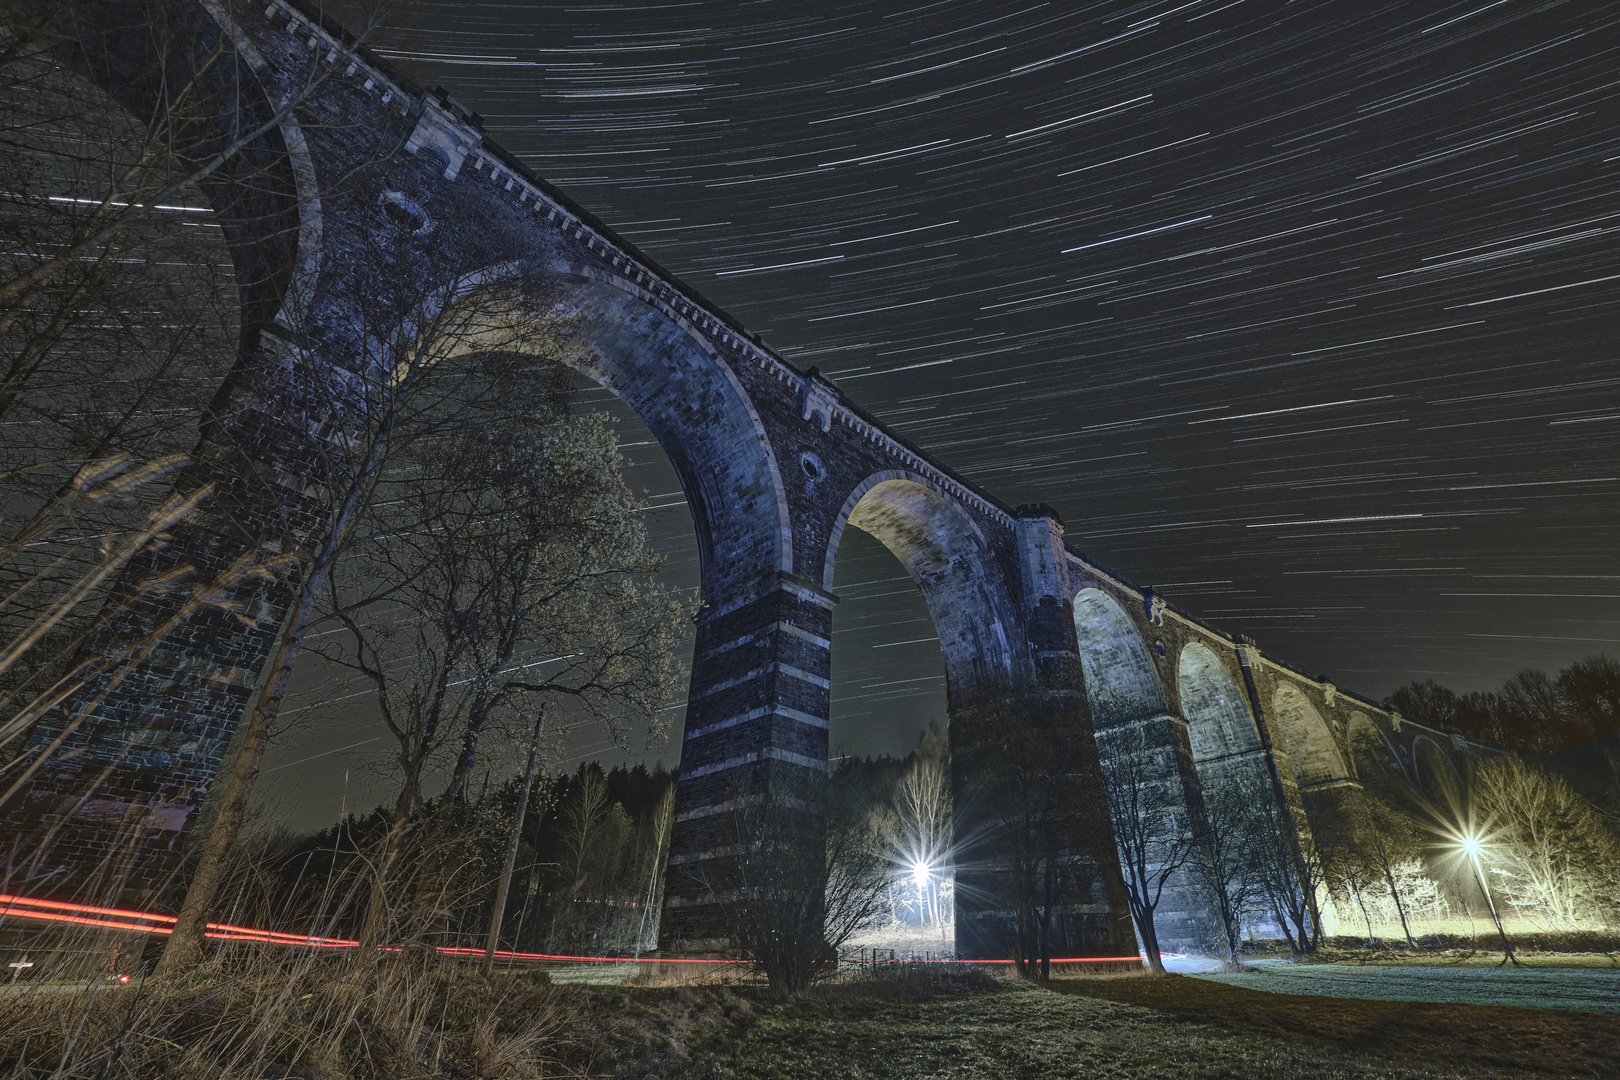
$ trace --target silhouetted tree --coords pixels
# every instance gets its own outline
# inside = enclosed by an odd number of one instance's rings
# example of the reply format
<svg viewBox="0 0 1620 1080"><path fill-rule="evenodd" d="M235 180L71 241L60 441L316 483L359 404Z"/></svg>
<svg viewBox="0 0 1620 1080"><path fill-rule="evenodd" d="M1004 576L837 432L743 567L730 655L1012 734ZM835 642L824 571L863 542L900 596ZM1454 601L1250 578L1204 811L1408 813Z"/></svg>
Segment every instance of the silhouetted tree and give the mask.
<svg viewBox="0 0 1620 1080"><path fill-rule="evenodd" d="M588 716L622 743L632 719L656 730L658 711L672 691L673 635L682 613L653 578L661 561L648 547L638 498L625 486L613 426L599 414L572 414L560 369L530 360L516 385L507 378L510 356L477 357L458 373L466 381L505 386L498 399L456 411L452 422L401 452L392 465L364 542L356 547L349 572L333 579L329 608L348 635L321 650L328 660L362 674L397 748L393 756L401 784L388 844L381 850L364 941L377 941L395 864L410 833L429 830L419 857L431 851L441 879L430 891L454 890L457 833L472 812L470 784L492 733L520 727L550 702L575 723ZM445 786L428 816L424 786L429 776L442 777ZM418 913L437 907L419 887Z"/></svg>
<svg viewBox="0 0 1620 1080"><path fill-rule="evenodd" d="M1156 972L1164 972L1154 917L1167 885L1185 870L1196 853L1198 822L1190 811L1171 747L1150 743L1144 725L1124 725L1098 733L1097 740L1113 832L1134 920L1151 968Z"/></svg>
<svg viewBox="0 0 1620 1080"><path fill-rule="evenodd" d="M936 723L930 720L894 789L893 804L898 820L896 860L903 871L910 871L918 896L923 924L943 926L952 918L947 906L952 895L946 891L946 869L951 865L953 848L949 753L947 739Z"/></svg>
<svg viewBox="0 0 1620 1080"><path fill-rule="evenodd" d="M1189 867L1218 923L1218 947L1224 960L1233 965L1239 960L1245 926L1262 897L1262 880L1251 849L1254 833L1254 809L1257 800L1271 801L1269 783L1262 777L1238 776L1204 787L1204 819Z"/></svg>
<svg viewBox="0 0 1620 1080"><path fill-rule="evenodd" d="M1555 676L1534 668L1524 669L1507 680L1499 692L1476 691L1461 696L1431 680L1408 684L1391 694L1390 705L1423 723L1456 729L1469 736L1513 748L1540 753L1555 751L1620 731L1620 661L1601 653L1576 661Z"/></svg>
<svg viewBox="0 0 1620 1080"><path fill-rule="evenodd" d="M1409 869L1421 859L1425 834L1415 820L1398 808L1372 794L1364 792L1342 804L1339 826L1346 835L1339 854L1341 865L1351 887L1370 890L1376 888L1386 891L1409 947L1415 945L1402 878L1409 877Z"/></svg>
<svg viewBox="0 0 1620 1080"><path fill-rule="evenodd" d="M957 902L959 913L966 893L961 883L965 866L972 879L972 888L1013 917L1007 941L981 943L1007 948L1024 978L1047 980L1056 943L1065 939L1063 920L1067 908L1092 902L1099 888L1117 895L1118 881L1107 881L1117 856L1108 837L1108 806L1087 713L1072 697L1025 685L966 701L952 714L952 766L959 797L955 830L959 854ZM998 933L986 924L980 932Z"/></svg>
<svg viewBox="0 0 1620 1080"><path fill-rule="evenodd" d="M893 812L885 805L873 806L859 769L840 769L829 777L800 769L773 778L763 792L736 785L722 831L731 857L692 870L724 912L733 949L765 975L773 995L799 994L816 979L834 973L838 949L878 913L892 874Z"/></svg>

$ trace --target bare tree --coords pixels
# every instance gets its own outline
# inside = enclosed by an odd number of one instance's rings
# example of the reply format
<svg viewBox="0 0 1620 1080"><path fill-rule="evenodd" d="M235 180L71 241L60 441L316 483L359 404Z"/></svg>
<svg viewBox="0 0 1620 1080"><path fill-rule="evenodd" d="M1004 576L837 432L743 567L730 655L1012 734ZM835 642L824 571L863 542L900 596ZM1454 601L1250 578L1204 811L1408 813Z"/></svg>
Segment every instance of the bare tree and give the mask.
<svg viewBox="0 0 1620 1080"><path fill-rule="evenodd" d="M1257 800L1271 801L1270 785L1264 777L1239 775L1221 778L1204 786L1204 819L1189 867L1218 920L1219 948L1226 963L1235 964L1239 961L1245 926L1262 895L1262 884L1251 847L1254 833L1254 807Z"/></svg>
<svg viewBox="0 0 1620 1080"><path fill-rule="evenodd" d="M945 875L953 854L952 829L953 808L950 783L948 743L936 723L931 721L906 769L895 785L894 802L899 828L896 861L913 877L926 925L943 926L949 921Z"/></svg>
<svg viewBox="0 0 1620 1080"><path fill-rule="evenodd" d="M127 236L205 190L241 224L263 224L255 195L281 187L280 164L267 149L279 130L344 62L311 65L298 87L274 104L241 93L243 82L252 82L228 32L220 33L213 17L230 24L230 3L193 4L148 0L119 15L129 24L107 35L92 4L7 4L0 22L0 77L13 94L52 81L54 66L64 63L106 85L129 82L139 88L141 137L133 152L114 158L63 150L60 161L99 176L95 194L65 196L48 208L60 234L57 242L39 246L24 263L8 267L0 281L0 340L4 340L60 277L87 262L100 261ZM342 48L349 54L359 39L353 38ZM38 198L35 187L24 189L25 197ZM363 18L369 32L376 15Z"/></svg>
<svg viewBox="0 0 1620 1080"><path fill-rule="evenodd" d="M214 211L194 190L191 202L181 200L71 260L31 290L25 302L0 302L8 323L0 339L0 502L10 539L0 557L0 640L27 641L27 650L13 656L2 679L24 699L92 659L80 653L89 637L119 620L118 607L153 597L137 566L161 544L134 548L106 541L143 532L169 491L153 480L191 465L202 404L224 375L239 338L237 285ZM115 177L151 151L151 127L118 104L76 59L71 26L83 9L67 5L8 5L0 10L0 236L0 281L27 275L88 235L87 218L106 202ZM185 476L179 494L214 494L205 480ZM111 574L106 557L113 548L123 552ZM187 579L182 574L165 583L171 592ZM41 616L51 624L48 633L36 634ZM162 533L183 519L168 518Z"/></svg>
<svg viewBox="0 0 1620 1080"><path fill-rule="evenodd" d="M879 911L892 872L890 825L875 816L851 769L829 777L797 769L774 778L762 792L740 783L734 788L723 830L727 853L720 870L691 869L726 914L734 950L765 975L772 993L778 997L801 993L816 979L834 973L838 949Z"/></svg>
<svg viewBox="0 0 1620 1080"><path fill-rule="evenodd" d="M656 946L659 929L657 913L661 911L665 892L667 856L674 818L675 786L671 784L665 788L650 819L639 833L635 864L644 887L637 890L638 915L634 949L638 953Z"/></svg>
<svg viewBox="0 0 1620 1080"><path fill-rule="evenodd" d="M400 785L391 826L377 860L364 941L383 933L385 900L396 864L412 832L438 856L439 893L456 878L454 836L471 814L469 787L490 732L506 730L549 703L562 703L575 723L589 717L622 744L633 719L658 734L660 709L672 691L674 634L682 613L668 592L653 580L661 561L647 546L638 500L624 484L614 429L603 416L571 414L563 371L531 362L525 382L480 409L457 409L457 427L416 442L386 477L380 511L342 578L334 577L328 603L349 641L320 650L329 661L355 669L370 685L379 714L395 741L394 762ZM459 365L465 379L484 380L486 363L505 365L509 358L495 355ZM445 781L429 814L429 775Z"/></svg>
<svg viewBox="0 0 1620 1080"><path fill-rule="evenodd" d="M1098 891L1116 892L1120 883L1109 880L1116 857L1107 835L1108 812L1095 747L1083 706L1073 697L1030 686L1018 686L954 713L952 767L962 796L957 806L958 879L965 865L975 879L973 887L994 898L1011 916L1010 934L1004 942L1022 977L1047 980L1056 944L1068 940L1064 920L1074 905L1089 905ZM966 890L958 888L959 911Z"/></svg>
<svg viewBox="0 0 1620 1080"><path fill-rule="evenodd" d="M282 132L335 67L312 64L308 78L273 105L242 90L258 86L231 36L228 4L148 0L120 5L23 2L0 7L0 232L8 238L0 262L0 469L7 482L3 509L25 538L72 506L72 527L54 529L48 548L24 544L0 569L14 603L0 615L0 631L30 645L6 673L15 710L6 719L7 734L30 733L12 779L22 781L76 753L92 766L32 787L20 817L58 822L24 838L26 861L9 860L8 875L51 858L58 829L131 758L196 753L196 742L148 710L141 729L99 715L121 685L179 627L219 629L200 612L257 625L266 616L260 598L284 593L299 561L242 521L242 502L218 480L240 463L230 442L241 393L264 365L239 350L297 291L272 249L287 241L297 202ZM159 507L159 486L126 483L118 499L80 498L85 467L142 476L142 464L181 466L178 496ZM115 849L81 888L116 897L122 877L104 871L110 860L130 863L141 844L137 827L122 854ZM193 910L180 936L200 935L202 914ZM216 880L223 863L217 852L203 867ZM139 807L148 820L164 811L160 801ZM117 534L145 536L139 544L112 541ZM36 636L42 613L54 631ZM57 718L30 722L60 705Z"/></svg>
<svg viewBox="0 0 1620 1080"><path fill-rule="evenodd" d="M1620 842L1591 806L1561 778L1514 757L1503 756L1476 765L1469 778L1471 812L1484 834L1480 857L1497 885L1517 910L1551 930L1566 930L1612 920L1616 912L1616 866L1620 866Z"/></svg>
<svg viewBox="0 0 1620 1080"><path fill-rule="evenodd" d="M1164 973L1154 917L1167 885L1185 870L1196 853L1197 823L1190 811L1171 747L1149 743L1145 726L1133 725L1110 729L1097 735L1110 816L1132 913L1152 970Z"/></svg>
<svg viewBox="0 0 1620 1080"><path fill-rule="evenodd" d="M1620 731L1620 662L1602 653L1579 659L1553 677L1539 669L1524 669L1507 680L1499 692L1472 692L1461 696L1431 681L1410 684L1395 691L1390 703L1405 713L1426 723L1455 728L1472 737L1535 752L1555 751Z"/></svg>
<svg viewBox="0 0 1620 1080"><path fill-rule="evenodd" d="M289 609L227 778L220 804L158 970L168 973L191 965L200 957L205 927L230 849L238 833L263 754L274 729L306 633L317 616L333 572L361 530L393 464L402 454L455 431L469 412L495 409L535 366L529 355L554 349L557 329L543 295L514 280L500 295L463 290L455 267L413 265L407 275L397 247L404 240L381 232L356 257L353 275L367 302L359 303L362 352L350 366L338 364L302 339L286 343L274 378L295 381L310 432L337 424L342 435L324 442L318 467L319 498L300 506L283 506L283 496L266 488L261 497L280 526L280 542L298 553L301 572L292 585ZM463 378L456 357L472 353L487 360L476 378ZM247 484L238 501L253 495L254 473L243 470ZM266 520L262 506L252 509L258 524Z"/></svg>
<svg viewBox="0 0 1620 1080"><path fill-rule="evenodd" d="M1292 952L1298 955L1314 951L1321 939L1321 925L1317 907L1317 894L1321 879L1320 853L1299 827L1292 808L1279 808L1275 797L1255 800L1249 807L1247 853L1264 899Z"/></svg>
<svg viewBox="0 0 1620 1080"><path fill-rule="evenodd" d="M1558 684L1561 695L1568 707L1570 718L1578 720L1586 728L1585 735L1595 738L1620 731L1620 661L1605 654L1596 654L1574 662L1558 675Z"/></svg>
<svg viewBox="0 0 1620 1080"><path fill-rule="evenodd" d="M1364 792L1344 807L1345 825L1349 833L1342 858L1356 888L1380 887L1386 891L1408 945L1415 947L1408 909L1409 905L1401 881L1403 870L1420 860L1423 845L1421 830L1413 819L1386 801Z"/></svg>
<svg viewBox="0 0 1620 1080"><path fill-rule="evenodd" d="M493 972L494 955L498 947L512 878L520 845L534 779L545 714L542 709L537 711L528 751L522 788L514 815L512 828L506 856L492 909L486 943L482 971L486 976Z"/></svg>
<svg viewBox="0 0 1620 1080"><path fill-rule="evenodd" d="M559 934L578 935L588 921L588 913L581 908L581 901L605 899L624 855L631 830L630 818L623 806L609 799L604 773L594 763L581 767L577 785L563 803L557 816L557 825L565 857L560 880L565 883L562 898L566 903L555 908L548 937L548 948L556 950Z"/></svg>

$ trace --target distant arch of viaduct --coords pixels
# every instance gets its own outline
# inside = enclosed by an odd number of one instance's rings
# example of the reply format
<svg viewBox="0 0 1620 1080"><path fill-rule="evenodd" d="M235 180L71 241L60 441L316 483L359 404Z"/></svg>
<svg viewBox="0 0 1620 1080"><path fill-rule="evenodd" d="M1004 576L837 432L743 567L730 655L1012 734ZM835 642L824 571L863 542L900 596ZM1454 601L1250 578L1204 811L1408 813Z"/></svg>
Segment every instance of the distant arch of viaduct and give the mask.
<svg viewBox="0 0 1620 1080"><path fill-rule="evenodd" d="M378 302L361 275L380 234L408 271L491 286L543 280L555 307L589 342L577 366L637 411L669 455L689 499L701 554L702 579L663 932L668 947L713 937L715 912L692 870L726 855L718 824L736 791L827 768L833 559L848 526L874 535L897 556L921 591L940 637L952 710L1021 682L1041 685L1051 708L1077 709L1080 686L1097 729L1143 724L1176 750L1189 791L1220 769L1263 768L1282 802L1297 808L1301 791L1360 785L1386 773L1428 784L1430 771L1457 768L1470 745L1292 668L1132 584L1071 545L1050 508L1007 506L873 419L816 370L800 370L486 138L478 118L441 91L422 92L323 20L288 0L152 5L167 21L162 35L141 30L139 2L88 3L83 63L130 110L152 109L171 79L217 49L228 58L204 77L228 84L240 118L264 120L289 96L317 89L204 185L227 235L244 295L241 357L215 403L193 478L215 479L223 512L201 516L137 574L187 559L206 571L275 532L264 514L310 514L322 447L346 428L340 405L314 416L295 388L311 347L334 379L361 361L353 329L358 305ZM13 891L57 889L110 860L112 837L139 850L124 872L136 897L167 867L215 773L289 602L283 593L259 587L247 600L254 624L206 611L108 697L41 770L22 801L3 809L10 834L56 845ZM1093 909L1110 917L1112 949L1131 941L1114 863ZM198 121L186 136L204 149L229 135ZM54 732L46 724L30 753L43 754ZM270 477L275 505L255 512ZM1095 756L1076 782L1097 784Z"/></svg>

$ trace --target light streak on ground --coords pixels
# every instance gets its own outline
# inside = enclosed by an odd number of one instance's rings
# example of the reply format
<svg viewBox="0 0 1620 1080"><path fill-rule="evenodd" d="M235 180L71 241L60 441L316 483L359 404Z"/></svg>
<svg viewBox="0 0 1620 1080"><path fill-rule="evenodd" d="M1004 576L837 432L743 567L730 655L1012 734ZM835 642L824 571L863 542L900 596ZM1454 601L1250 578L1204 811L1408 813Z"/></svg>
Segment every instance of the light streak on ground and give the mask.
<svg viewBox="0 0 1620 1080"><path fill-rule="evenodd" d="M38 899L0 893L0 922L8 917L46 923L80 925L162 935L172 935L177 916L142 912L134 910ZM297 934L210 922L206 933L210 940L248 942L333 949L358 948L358 940ZM665 964L746 964L746 959L588 956L495 950L494 958L510 961L611 963L643 962ZM1052 958L1052 964L1127 962L1141 959L1137 956ZM443 956L466 957L486 955L481 947L439 946L435 951ZM1013 960L951 960L904 961L908 963L956 964L1013 964ZM400 946L379 946L380 951L398 951Z"/></svg>

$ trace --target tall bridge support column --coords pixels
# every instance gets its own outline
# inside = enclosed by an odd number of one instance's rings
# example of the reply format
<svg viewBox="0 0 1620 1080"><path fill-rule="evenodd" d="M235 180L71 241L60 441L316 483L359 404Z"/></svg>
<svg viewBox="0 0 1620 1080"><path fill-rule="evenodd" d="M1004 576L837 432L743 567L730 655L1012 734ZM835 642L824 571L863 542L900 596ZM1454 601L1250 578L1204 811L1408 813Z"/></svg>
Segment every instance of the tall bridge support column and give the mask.
<svg viewBox="0 0 1620 1080"><path fill-rule="evenodd" d="M1205 816L1203 779L1195 762L1187 721L1170 711L1158 715L1136 718L1097 728L1097 742L1104 769L1109 767L1113 754L1141 755L1145 759L1136 770L1126 766L1124 774L1144 783L1166 786L1197 836ZM1154 916L1154 928L1161 951L1199 951L1210 946L1217 922L1197 882L1190 860L1168 879ZM1158 866L1149 865L1149 872L1157 872Z"/></svg>
<svg viewBox="0 0 1620 1080"><path fill-rule="evenodd" d="M1128 904L1112 834L1068 589L1063 582L1063 525L1050 506L1020 507L1015 527L1028 661L1015 667L1010 686L987 687L963 695L953 686L951 725L953 784L959 794L959 817L968 816L966 837L959 835L956 905L957 953L965 957L1003 958L1015 941L1016 910L1006 909L1017 893L1007 837L1027 830L1018 818L1027 811L1053 818L1040 824L1062 838L1062 849L1041 852L1045 858L1065 863L1072 878L1050 918L1057 955L1132 955L1136 950ZM1030 805L974 805L974 794L1015 795L1023 787ZM984 819L982 828L974 827L972 817Z"/></svg>
<svg viewBox="0 0 1620 1080"><path fill-rule="evenodd" d="M312 432L331 428L305 415L311 395L301 387L292 354L265 336L266 349L246 353L210 406L201 441L175 487L182 494L212 485L212 492L191 515L169 530L172 540L143 552L122 571L97 630L78 653L78 659L124 656L167 623L179 622L153 646L111 664L35 725L5 785L28 778L0 809L5 892L141 906L151 904L178 868L181 842L213 780L286 616L298 573L289 566L274 580L252 576L225 587L210 603L199 604L199 590L212 588L244 556L256 562L294 548L321 511L305 481L322 473L323 447ZM143 585L175 575L174 587L155 591Z"/></svg>
<svg viewBox="0 0 1620 1080"><path fill-rule="evenodd" d="M1243 678L1244 689L1254 716L1255 727L1278 811L1278 819L1293 858L1296 880L1306 900L1312 922L1320 929L1321 919L1315 892L1316 879L1306 858L1312 844L1307 817L1294 775L1280 746L1280 735L1276 728L1275 719L1265 707L1259 688L1256 667L1256 650L1253 641L1245 637L1237 637L1236 652Z"/></svg>
<svg viewBox="0 0 1620 1080"><path fill-rule="evenodd" d="M725 947L729 939L726 911L718 901L738 839L737 800L764 797L773 786L813 786L827 771L831 613L837 598L799 575L779 572L751 595L712 601L699 615L659 945L664 952L706 951ZM806 805L806 829L816 829L821 808Z"/></svg>

